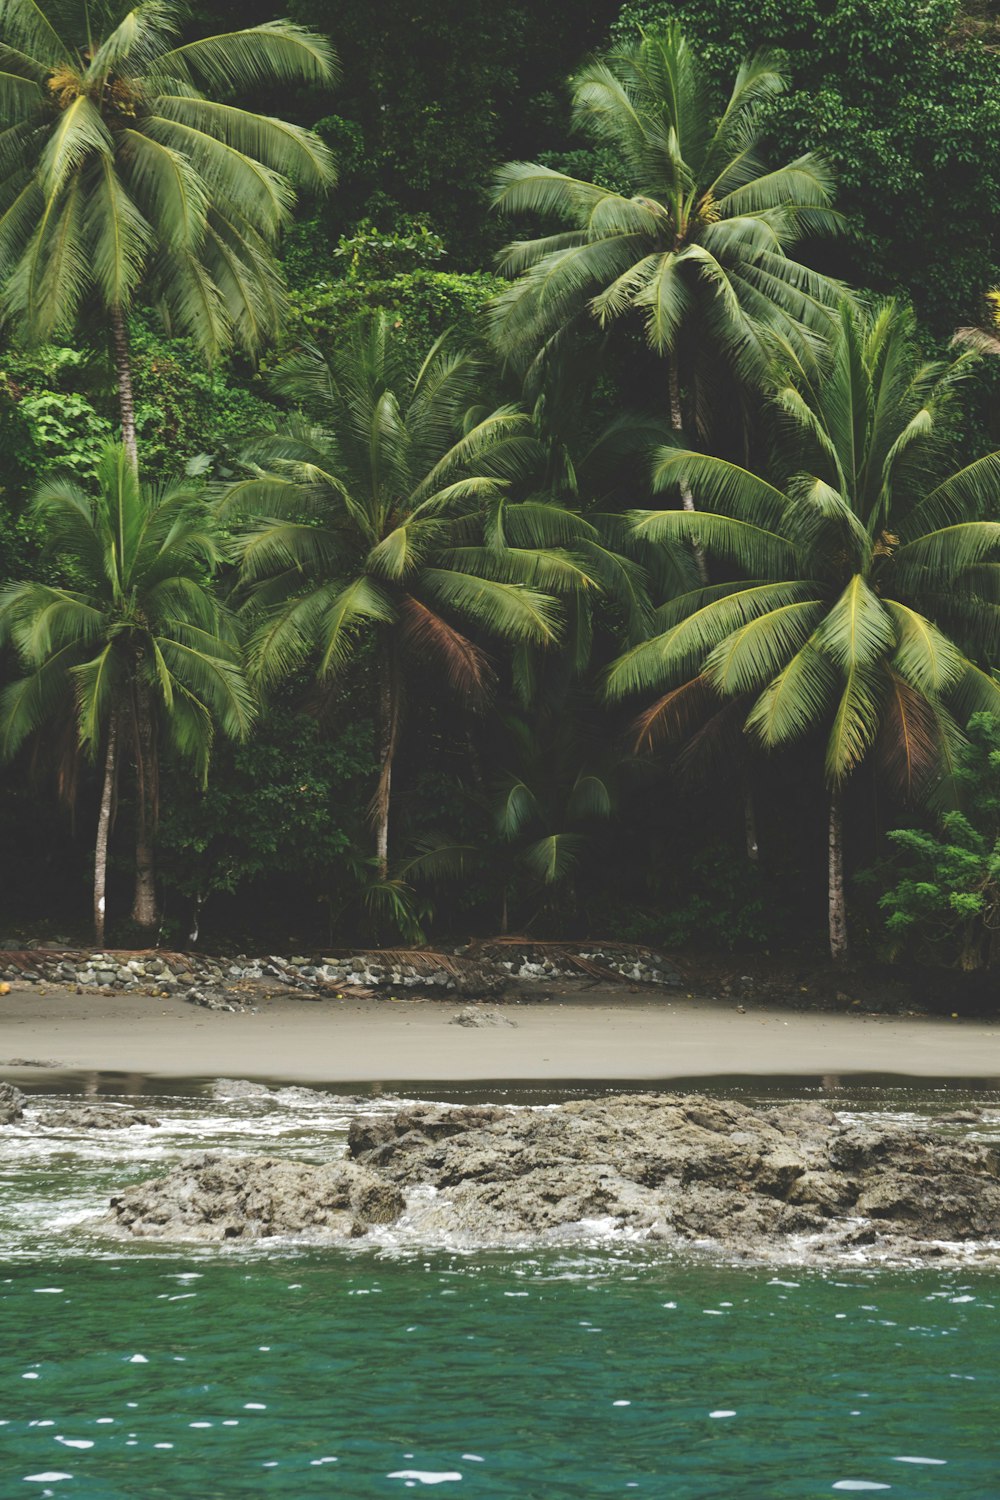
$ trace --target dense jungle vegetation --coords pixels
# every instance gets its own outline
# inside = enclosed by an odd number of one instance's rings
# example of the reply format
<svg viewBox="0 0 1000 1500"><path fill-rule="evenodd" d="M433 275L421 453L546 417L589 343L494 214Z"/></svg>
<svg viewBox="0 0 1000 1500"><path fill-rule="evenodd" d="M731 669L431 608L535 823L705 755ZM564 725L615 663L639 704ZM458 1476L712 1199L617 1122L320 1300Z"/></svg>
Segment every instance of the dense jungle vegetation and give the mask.
<svg viewBox="0 0 1000 1500"><path fill-rule="evenodd" d="M545 8L517 0L290 0L278 21L270 2L0 0L0 835L3 851L0 945L30 933L110 942L274 946L445 939L504 931L764 950L783 947L983 968L1000 960L1000 86L1000 8L945 0L552 0Z"/></svg>

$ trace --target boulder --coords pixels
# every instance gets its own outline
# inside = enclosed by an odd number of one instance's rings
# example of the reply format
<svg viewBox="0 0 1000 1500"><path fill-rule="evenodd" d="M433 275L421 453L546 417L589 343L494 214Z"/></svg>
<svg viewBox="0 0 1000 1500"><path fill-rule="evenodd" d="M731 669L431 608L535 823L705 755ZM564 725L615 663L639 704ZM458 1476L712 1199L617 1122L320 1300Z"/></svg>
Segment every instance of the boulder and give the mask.
<svg viewBox="0 0 1000 1500"><path fill-rule="evenodd" d="M295 1236L341 1241L366 1232L368 1225L394 1222L405 1208L400 1190L351 1162L317 1165L265 1157L228 1157L210 1153L187 1159L162 1177L127 1188L111 1200L108 1222L138 1238L214 1241Z"/></svg>
<svg viewBox="0 0 1000 1500"><path fill-rule="evenodd" d="M48 1128L99 1130L121 1130L136 1126L157 1127L162 1123L158 1118L148 1112L109 1105L84 1105L41 1111L36 1118L37 1123Z"/></svg>
<svg viewBox="0 0 1000 1500"><path fill-rule="evenodd" d="M0 1081L0 1125L19 1122L23 1119L24 1113L25 1096L13 1085L4 1081Z"/></svg>

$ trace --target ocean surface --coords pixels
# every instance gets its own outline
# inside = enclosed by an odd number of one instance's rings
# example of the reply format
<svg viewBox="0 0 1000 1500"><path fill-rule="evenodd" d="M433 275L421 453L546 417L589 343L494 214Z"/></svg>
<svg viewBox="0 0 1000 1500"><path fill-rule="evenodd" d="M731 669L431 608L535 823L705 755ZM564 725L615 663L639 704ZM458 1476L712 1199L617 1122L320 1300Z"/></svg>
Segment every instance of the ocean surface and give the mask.
<svg viewBox="0 0 1000 1500"><path fill-rule="evenodd" d="M800 1500L851 1493L958 1500L1000 1500L1000 1272L946 1269L738 1267L593 1233L556 1245L471 1252L394 1237L346 1249L286 1246L169 1248L111 1240L88 1223L115 1189L205 1146L321 1159L340 1153L350 1115L393 1107L386 1097L279 1088L251 1097L216 1097L193 1081L160 1095L144 1080L53 1080L63 1095L83 1091L152 1110L164 1126L113 1132L0 1129L0 1497L64 1496L92 1500L219 1500L311 1496L373 1497L428 1490L469 1500L587 1500L633 1494L670 1500ZM843 1111L942 1114L974 1090L853 1084L833 1097L816 1086L755 1082L741 1097L822 1097ZM571 1091L504 1091L508 1101L544 1106ZM979 1090L987 1115L981 1133L1000 1137L1000 1098Z"/></svg>

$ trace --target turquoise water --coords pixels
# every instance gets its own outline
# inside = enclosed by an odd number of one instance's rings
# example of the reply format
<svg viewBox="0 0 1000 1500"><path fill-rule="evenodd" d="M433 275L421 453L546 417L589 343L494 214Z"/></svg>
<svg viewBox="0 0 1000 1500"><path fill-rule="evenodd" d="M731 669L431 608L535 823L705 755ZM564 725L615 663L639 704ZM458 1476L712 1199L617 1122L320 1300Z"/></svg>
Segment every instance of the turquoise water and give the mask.
<svg viewBox="0 0 1000 1500"><path fill-rule="evenodd" d="M202 1144L320 1156L337 1151L350 1110L385 1107L293 1092L279 1098L206 1104L204 1098L160 1099L164 1131L129 1130L119 1137L3 1132L0 1159L0 1496L62 1496L93 1500L233 1500L237 1497L374 1497L428 1489L473 1500L589 1500L632 1494L675 1500L796 1500L861 1492L945 1500L1000 1500L1000 1274L954 1270L733 1268L612 1242L464 1254L397 1243L352 1250L170 1251L109 1242L81 1223L113 1187Z"/></svg>
<svg viewBox="0 0 1000 1500"><path fill-rule="evenodd" d="M0 1288L6 1367L2 1390L4 1495L47 1493L103 1500L225 1496L379 1496L428 1487L464 1497L597 1497L627 1495L784 1500L868 1489L892 1496L980 1500L1000 1495L999 1280L926 1274L800 1275L718 1269L586 1251L580 1255L383 1258L316 1254L251 1265L138 1256L126 1260L25 1263Z"/></svg>

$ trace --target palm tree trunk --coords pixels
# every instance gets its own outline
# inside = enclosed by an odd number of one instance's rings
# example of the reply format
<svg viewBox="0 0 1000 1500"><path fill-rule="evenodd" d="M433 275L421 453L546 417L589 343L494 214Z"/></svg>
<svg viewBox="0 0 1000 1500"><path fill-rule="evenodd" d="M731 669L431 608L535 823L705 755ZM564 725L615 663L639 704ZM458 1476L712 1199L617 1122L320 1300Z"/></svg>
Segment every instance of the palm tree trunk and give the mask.
<svg viewBox="0 0 1000 1500"><path fill-rule="evenodd" d="M106 892L107 857L113 800L118 732L117 712L113 712L109 723L101 801L96 836L93 898L95 943L99 949L103 948L105 940Z"/></svg>
<svg viewBox="0 0 1000 1500"><path fill-rule="evenodd" d="M679 441L683 439L684 425L677 360L674 356L668 360L671 426ZM708 583L708 573L704 550L696 538L693 545L695 561L702 583ZM685 480L681 485L681 497L684 510L692 513L696 510L693 493L689 485Z"/></svg>
<svg viewBox="0 0 1000 1500"><path fill-rule="evenodd" d="M846 962L849 954L848 933L844 884L842 812L840 792L835 789L830 792L828 836L828 892L829 938L831 956L836 963Z"/></svg>
<svg viewBox="0 0 1000 1500"><path fill-rule="evenodd" d="M131 363L127 326L121 309L115 306L111 311L111 326L114 360L118 387L122 441L133 465L137 468L138 462Z"/></svg>
<svg viewBox="0 0 1000 1500"><path fill-rule="evenodd" d="M140 676L136 685L136 763L137 785L136 838L136 864L132 920L139 927L150 929L156 926L157 918L155 879L154 832L156 817L156 780L155 743L149 686Z"/></svg>
<svg viewBox="0 0 1000 1500"><path fill-rule="evenodd" d="M388 843L392 772L398 736L399 720L399 687L395 645L390 638L381 643L379 652L378 713L378 734L379 776L372 808L376 831L376 853L378 873L382 880L388 875Z"/></svg>
<svg viewBox="0 0 1000 1500"><path fill-rule="evenodd" d="M684 426L678 367L676 358L669 358L669 381L671 424L672 430L679 440L683 438ZM681 487L682 502L685 510L692 511L696 509L691 488L684 482Z"/></svg>

